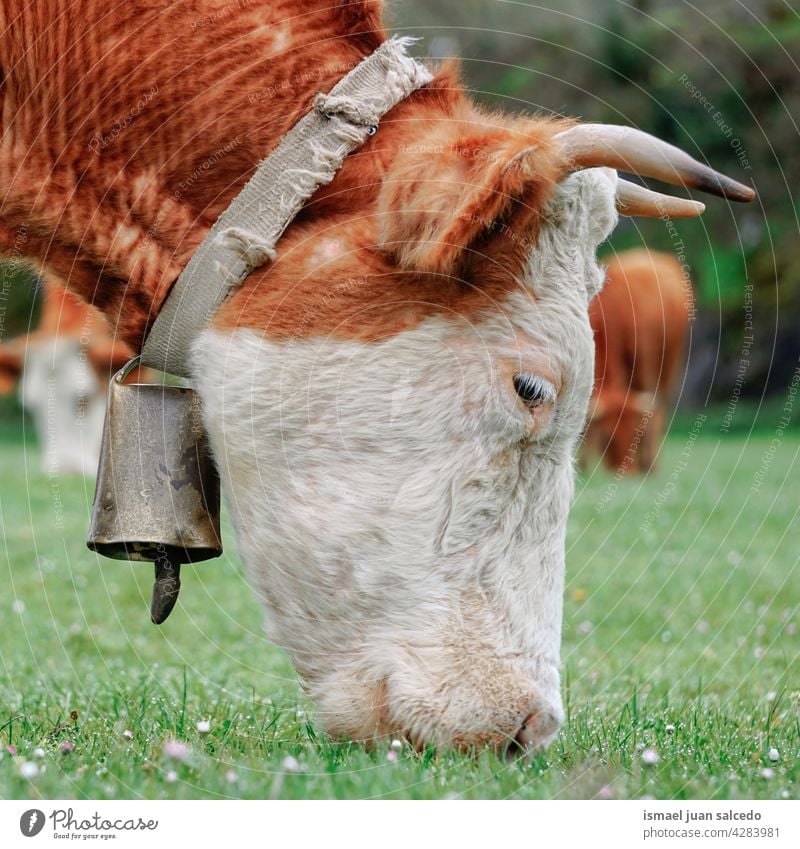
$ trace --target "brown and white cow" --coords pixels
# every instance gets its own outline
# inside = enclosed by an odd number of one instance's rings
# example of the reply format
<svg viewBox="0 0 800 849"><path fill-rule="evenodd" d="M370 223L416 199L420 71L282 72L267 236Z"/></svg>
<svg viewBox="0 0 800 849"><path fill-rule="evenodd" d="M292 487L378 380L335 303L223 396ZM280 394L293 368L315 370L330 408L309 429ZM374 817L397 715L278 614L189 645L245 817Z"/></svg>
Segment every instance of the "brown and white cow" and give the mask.
<svg viewBox="0 0 800 849"><path fill-rule="evenodd" d="M491 112L471 101L450 63L388 113L373 136L310 201L281 238L275 260L251 274L194 344L192 368L244 560L267 611L268 634L289 652L329 731L362 739L400 730L416 743L546 745L562 722L559 663L566 522L573 489L573 455L585 421L592 385L594 349L587 305L603 282L594 252L615 225L618 204L628 213L694 215L702 205L643 192L618 179L617 167L748 201L754 193L637 131ZM386 39L378 0L281 0L240 4L138 0L112 5L96 0L60 7L44 0L10 0L0 13L0 59L3 69L0 157L0 244L36 257L106 314L128 344L137 350L171 286L204 236L262 159L315 100Z"/></svg>
<svg viewBox="0 0 800 849"><path fill-rule="evenodd" d="M623 472L645 472L652 468L663 436L665 416L683 361L692 298L691 285L674 255L639 248L619 253L608 259L604 287L590 305L589 316L595 339L595 384L585 440L587 450L599 452L608 468Z"/></svg>
<svg viewBox="0 0 800 849"><path fill-rule="evenodd" d="M107 321L97 310L58 283L51 280L42 283L42 305L39 323L33 331L0 345L0 394L9 394L18 388L21 403L33 420L41 451L42 467L46 474L82 474L93 476L97 470L109 377L134 355L122 340L115 340Z"/></svg>

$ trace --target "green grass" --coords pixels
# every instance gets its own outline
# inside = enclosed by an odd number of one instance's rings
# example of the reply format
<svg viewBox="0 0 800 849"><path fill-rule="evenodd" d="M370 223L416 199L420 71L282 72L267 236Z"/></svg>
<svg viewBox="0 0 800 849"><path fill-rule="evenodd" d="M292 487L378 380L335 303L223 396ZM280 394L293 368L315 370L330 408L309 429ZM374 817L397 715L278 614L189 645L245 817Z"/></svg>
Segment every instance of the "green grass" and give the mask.
<svg viewBox="0 0 800 849"><path fill-rule="evenodd" d="M583 475L570 525L563 653L568 720L557 742L546 752L510 762L484 751L468 755L402 750L393 762L386 747L369 752L357 745L333 743L318 731L286 657L262 636L260 609L233 554L230 532L224 559L186 568L181 603L163 628L149 624L150 567L99 559L84 547L92 487L74 479L55 484L38 473L38 454L10 441L0 445L0 575L6 588L0 600L0 798L64 798L332 797L465 798L798 798L799 691L798 673L798 458L800 435L786 432L772 453L770 436L689 439L674 429L657 472L646 479L617 479L595 468ZM165 741L182 740L190 747L188 760L170 759L163 751ZM23 761L45 769L30 781L21 775ZM658 752L657 764L645 764L642 748ZM201 736L196 725L208 719L211 732ZM767 755L773 746L780 755L774 764Z"/></svg>

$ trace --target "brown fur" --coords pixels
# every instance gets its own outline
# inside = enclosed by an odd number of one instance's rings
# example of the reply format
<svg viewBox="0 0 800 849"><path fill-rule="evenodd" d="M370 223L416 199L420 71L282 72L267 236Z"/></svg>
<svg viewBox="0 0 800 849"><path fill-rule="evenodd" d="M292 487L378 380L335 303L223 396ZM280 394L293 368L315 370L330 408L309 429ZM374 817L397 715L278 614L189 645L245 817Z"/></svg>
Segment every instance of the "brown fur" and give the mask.
<svg viewBox="0 0 800 849"><path fill-rule="evenodd" d="M691 297L679 263L672 255L637 249L618 254L608 262L605 286L590 306L590 319L595 334L596 356L593 410L586 436L586 448L600 452L607 466L614 470L642 472L652 467L662 439L665 413L680 372L688 326L688 305ZM643 402L643 395L652 400L647 404Z"/></svg>
<svg viewBox="0 0 800 849"><path fill-rule="evenodd" d="M384 40L378 0L279 0L275 2L131 0L111 7L97 0L61 7L46 0L11 0L0 12L0 63L3 69L0 159L0 249L34 257L101 310L136 350L170 287L209 228L261 160L310 105L316 92L329 90L340 77ZM244 324L280 334L330 332L376 339L419 320L432 311L480 307L511 286L548 194L566 169L549 142L565 122L512 118L486 113L467 99L452 68L444 68L431 85L409 97L386 117L376 135L348 160L333 183L317 194L279 244L279 262L254 274L218 318L224 326ZM323 233L343 239L348 252L325 267L313 263L314 241ZM538 149L504 172L507 161L528 145ZM448 276L454 274L477 282L480 292ZM421 144L441 151L429 154L411 152Z"/></svg>

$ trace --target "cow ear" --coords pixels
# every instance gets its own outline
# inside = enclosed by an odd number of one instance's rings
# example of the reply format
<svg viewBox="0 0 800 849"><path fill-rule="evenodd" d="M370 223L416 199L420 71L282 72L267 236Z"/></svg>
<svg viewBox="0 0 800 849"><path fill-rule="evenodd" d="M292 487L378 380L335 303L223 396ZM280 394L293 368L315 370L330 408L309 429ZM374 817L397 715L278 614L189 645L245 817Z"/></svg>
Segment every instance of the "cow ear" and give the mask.
<svg viewBox="0 0 800 849"><path fill-rule="evenodd" d="M13 393L22 373L22 358L19 351L8 345L0 345L0 396L7 396Z"/></svg>
<svg viewBox="0 0 800 849"><path fill-rule="evenodd" d="M495 129L478 133L432 137L430 143L401 147L383 182L379 198L379 243L404 269L445 274L458 273L464 261L477 250L484 250L492 238L531 240L534 234L535 219L541 215L564 169L563 160L552 140L553 135L564 128L564 123L551 121L529 122L515 130Z"/></svg>

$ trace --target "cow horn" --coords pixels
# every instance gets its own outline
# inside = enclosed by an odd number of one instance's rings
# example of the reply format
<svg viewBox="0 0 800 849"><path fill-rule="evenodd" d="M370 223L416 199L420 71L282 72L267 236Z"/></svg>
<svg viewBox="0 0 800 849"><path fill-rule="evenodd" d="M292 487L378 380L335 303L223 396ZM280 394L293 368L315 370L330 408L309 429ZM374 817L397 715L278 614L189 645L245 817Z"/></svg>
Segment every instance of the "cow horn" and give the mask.
<svg viewBox="0 0 800 849"><path fill-rule="evenodd" d="M701 215L705 209L705 205L698 201L667 195L652 191L644 187L621 178L618 183L616 195L616 203L618 211L624 216L658 217L665 215L675 218L693 217Z"/></svg>
<svg viewBox="0 0 800 849"><path fill-rule="evenodd" d="M753 189L721 174L694 159L679 148L632 127L600 124L580 124L556 135L555 139L561 146L563 152L577 170L590 167L605 166L647 177L651 177L673 184L697 189L735 201L750 202L756 197Z"/></svg>

